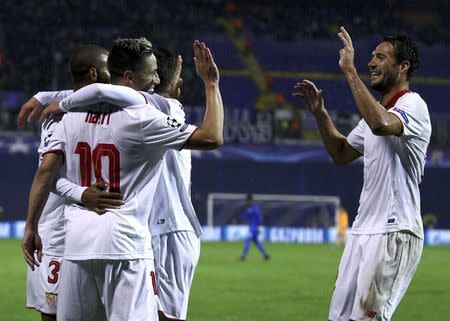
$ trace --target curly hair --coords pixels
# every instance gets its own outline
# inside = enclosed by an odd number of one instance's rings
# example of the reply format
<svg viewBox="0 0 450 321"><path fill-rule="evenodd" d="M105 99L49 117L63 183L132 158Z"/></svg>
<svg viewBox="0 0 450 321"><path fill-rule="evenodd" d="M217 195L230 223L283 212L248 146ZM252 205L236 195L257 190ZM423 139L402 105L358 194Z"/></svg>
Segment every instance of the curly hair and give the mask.
<svg viewBox="0 0 450 321"><path fill-rule="evenodd" d="M412 39L407 36L403 35L399 35L395 36L385 36L382 42L387 42L391 44L395 49L395 56L398 64L404 61L408 61L410 64L407 74L407 80L411 79L415 71L418 67L420 63L420 51L418 46Z"/></svg>

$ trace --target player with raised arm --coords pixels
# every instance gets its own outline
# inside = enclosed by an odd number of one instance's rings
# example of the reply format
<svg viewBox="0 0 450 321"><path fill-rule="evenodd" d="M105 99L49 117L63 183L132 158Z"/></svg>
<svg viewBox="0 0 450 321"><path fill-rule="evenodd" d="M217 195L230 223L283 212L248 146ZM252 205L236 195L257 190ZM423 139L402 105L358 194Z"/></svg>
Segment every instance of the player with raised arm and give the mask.
<svg viewBox="0 0 450 321"><path fill-rule="evenodd" d="M61 266L64 249L64 209L65 197L84 204L100 213L105 211L103 209L121 205L120 194L101 192L106 187L104 183L94 185L88 188L79 186L68 181L62 175L56 182L56 191L50 194L38 224L38 229L41 236L40 240L42 251L37 258L41 264L38 268L30 267L27 271L27 307L35 309L40 312L42 320L56 320L56 306L59 289L59 271ZM108 82L109 78L106 64L108 52L99 46L85 45L76 49L70 59L69 68L73 79L74 91L85 85L99 81ZM60 116L56 115L42 124L41 141L39 151L40 159L46 150L50 139L59 124Z"/></svg>
<svg viewBox="0 0 450 321"><path fill-rule="evenodd" d="M66 251L61 277L61 283L67 291L63 292L58 305L58 320L74 319L79 320L125 320L129 319L156 320L156 304L151 287L152 257L148 227L148 219L161 168L161 159L168 148L212 149L222 145L223 111L218 84L218 71L208 48L197 40L194 44L195 60L198 73L205 83L207 106L204 120L200 128L190 125L174 126L173 119L148 105L131 106L122 109L111 105L95 106L88 112L74 112L66 114L63 119L61 129L51 138L51 148L64 150L68 179L81 185L94 179L109 181L112 191L121 190L127 203L119 209L112 210L101 216L93 215L72 203L66 208L67 218ZM147 75L151 75L157 67L150 43L141 39L122 39L115 42L109 58L113 82L134 85L133 70L148 70ZM32 241L38 238L35 221L39 218L42 202L47 196L49 183L64 159L61 152L49 152L44 155L42 166L37 171L30 195L29 214L26 231ZM29 251L23 251L30 266L36 263ZM116 78L120 72L123 78Z"/></svg>
<svg viewBox="0 0 450 321"><path fill-rule="evenodd" d="M155 265L157 281L159 320L186 320L190 290L194 274L200 255L200 238L202 230L191 201L190 189L191 179L191 150L183 150L179 151L171 150L166 153L163 160L162 172L158 187L158 194L154 200L154 206L150 215L149 225L152 236L152 245L155 256ZM185 121L185 115L182 104L178 100L182 83L181 73L182 67L182 61L181 56L174 57L167 49L157 48L155 54L158 64L158 71L160 78L160 82L155 88L155 92L166 98L169 104L169 114L181 121ZM157 98L156 95L151 95L147 99Z"/></svg>
<svg viewBox="0 0 450 321"><path fill-rule="evenodd" d="M189 150L169 150L164 156L161 175L157 188L158 192L155 196L149 222L150 232L152 236L152 245L155 257L155 263L159 316L160 320L185 320L187 316L188 300L193 277L200 253L200 237L202 233L201 226L198 220L190 198L191 155ZM81 92L49 107L43 113L43 119L50 111L54 112L61 107L65 110L87 105L106 101L120 106L124 106L148 102L176 119L180 125L185 121L185 114L181 103L176 99L180 95L182 60L179 55L176 59L167 49L155 49L158 67L159 83L155 85L154 89L157 94L150 94L145 91L138 92L122 86L110 86L98 84Z"/></svg>
<svg viewBox="0 0 450 321"><path fill-rule="evenodd" d="M340 54L339 64L348 82L359 110L363 118L347 137L338 132L325 108L322 93L312 82L305 80L295 86L294 94L302 98L317 122L325 147L336 164L344 165L363 155L364 161L364 180L358 212L342 256L329 313L329 321L365 320L390 320L407 289L419 263L423 246L423 230L420 212L420 195L419 188L424 172L425 155L431 134L431 125L427 105L420 96L409 89L410 80L420 61L419 48L408 36L386 36L374 50L369 64L371 88L382 93L379 102L373 97L358 75L354 63L354 50L351 38L342 26L338 35L343 44Z"/></svg>
<svg viewBox="0 0 450 321"><path fill-rule="evenodd" d="M193 277L200 253L200 237L202 233L201 226L198 220L190 198L190 186L191 158L189 150L176 151L170 149L164 156L161 176L157 188L159 192L155 195L153 209L150 215L150 232L152 236L152 246L155 253L155 263L159 310L161 320L169 318L180 320L186 319L189 295ZM177 120L179 124L185 122L185 115L181 103L176 99L180 95L182 60L179 55L176 59L167 49L156 49L155 54L157 61L159 78L153 76L153 82L147 82L133 87L143 90L139 93L127 87L122 86L99 84L87 87L57 104L52 104L42 114L41 119L45 119L50 114L61 109L66 111L82 106L87 106L94 103L107 102L123 107L148 102ZM149 89L162 95L147 93ZM55 92L45 95L56 96ZM67 95L67 91L63 91L62 95Z"/></svg>

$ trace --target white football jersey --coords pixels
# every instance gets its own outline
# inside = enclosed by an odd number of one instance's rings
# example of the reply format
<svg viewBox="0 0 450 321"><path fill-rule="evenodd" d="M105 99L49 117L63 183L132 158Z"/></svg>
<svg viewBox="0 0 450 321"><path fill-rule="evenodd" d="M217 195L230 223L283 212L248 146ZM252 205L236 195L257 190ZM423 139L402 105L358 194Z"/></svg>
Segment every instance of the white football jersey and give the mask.
<svg viewBox="0 0 450 321"><path fill-rule="evenodd" d="M419 189L424 173L424 167L427 148L430 141L431 131L431 122L426 104L418 94L409 91L397 94L389 106L393 106L388 111L398 116L403 124L403 132L401 136L378 136L373 134L365 120L361 120L356 128L347 137L347 142L364 156L364 180L358 212L351 230L352 234L372 234L406 230L410 231L419 237L423 239L423 228L420 210L420 193Z"/></svg>
<svg viewBox="0 0 450 321"><path fill-rule="evenodd" d="M203 233L192 203L190 190L191 182L191 151L184 149L180 151L170 150L165 154L162 167L162 173L157 187L158 191L154 199L154 205L151 212L149 225L152 236L177 231L194 231L199 238ZM152 105L159 106L168 105L168 114L184 123L185 115L182 104L177 99L168 99L155 94L144 94Z"/></svg>
<svg viewBox="0 0 450 321"><path fill-rule="evenodd" d="M41 215L38 225L38 231L41 238L44 253L49 255L60 256L64 253L64 210L65 198L58 195L52 192L50 192L49 196ZM41 125L41 142L38 150L39 154L39 165L41 162L42 156L47 150L51 138L59 124L61 117L56 116L48 119Z"/></svg>
<svg viewBox="0 0 450 321"><path fill-rule="evenodd" d="M118 209L111 210L103 215L98 215L76 204L68 204L65 209L66 227L66 246L64 256L69 260L102 259L129 259L152 258L150 235L148 227L148 220L162 167L162 160L165 153L170 148L179 150L194 131L196 126L181 123L150 105L138 105L121 108L112 105L102 104L102 106L93 106L88 112L76 111L68 113L64 116L59 129L53 136L50 143L52 151L59 149L64 151L67 169L67 178L74 183L84 186L88 186L96 181L105 181L109 183L111 191L120 191L124 196L125 204Z"/></svg>
<svg viewBox="0 0 450 321"><path fill-rule="evenodd" d="M154 200L153 210L150 216L150 234L155 235L184 230L195 231L199 238L203 232L192 204L190 193L191 177L191 150L183 150L179 151L169 150L164 157L161 177ZM133 104L149 103L164 113L169 115L181 123L185 123L185 115L181 103L175 99L169 99L153 93L138 92L128 87L100 83L87 86L60 102L60 107L64 110L70 110L78 106L84 106L96 103L105 102L124 107Z"/></svg>

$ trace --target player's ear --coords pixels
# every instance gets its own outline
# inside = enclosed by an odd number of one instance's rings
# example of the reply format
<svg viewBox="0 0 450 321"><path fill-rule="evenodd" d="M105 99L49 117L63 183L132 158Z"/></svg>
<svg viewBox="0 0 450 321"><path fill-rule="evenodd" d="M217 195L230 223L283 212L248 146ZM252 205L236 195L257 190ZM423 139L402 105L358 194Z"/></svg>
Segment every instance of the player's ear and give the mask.
<svg viewBox="0 0 450 321"><path fill-rule="evenodd" d="M89 69L89 76L92 81L96 82L98 77L97 73L97 69L94 67L93 67Z"/></svg>
<svg viewBox="0 0 450 321"><path fill-rule="evenodd" d="M408 61L402 61L404 62L400 63L400 73L404 74L405 76L405 78L407 74L410 67L410 62Z"/></svg>
<svg viewBox="0 0 450 321"><path fill-rule="evenodd" d="M129 84L133 84L133 72L130 70L125 70L123 74L124 81L125 79Z"/></svg>

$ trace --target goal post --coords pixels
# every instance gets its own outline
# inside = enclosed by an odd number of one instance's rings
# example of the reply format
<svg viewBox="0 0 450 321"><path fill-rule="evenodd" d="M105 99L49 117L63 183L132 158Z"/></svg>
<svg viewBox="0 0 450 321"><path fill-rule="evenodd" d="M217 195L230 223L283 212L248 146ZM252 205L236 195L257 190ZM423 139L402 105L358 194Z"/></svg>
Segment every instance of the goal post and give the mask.
<svg viewBox="0 0 450 321"><path fill-rule="evenodd" d="M339 213L340 199L338 196L321 195L297 195L275 194L252 194L254 201L260 206L265 218L263 225L276 226L294 226L317 227L328 227L336 225L336 219ZM248 194L240 193L209 193L207 199L207 226L234 224L239 221L239 217L245 208L245 200Z"/></svg>

